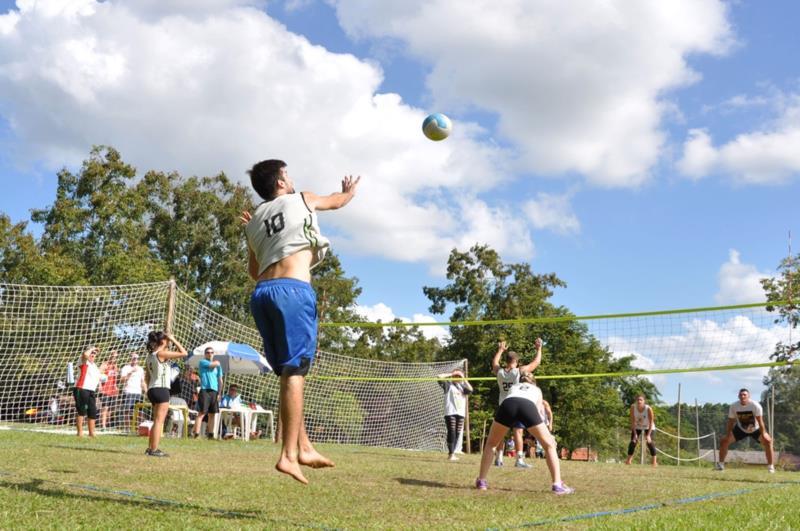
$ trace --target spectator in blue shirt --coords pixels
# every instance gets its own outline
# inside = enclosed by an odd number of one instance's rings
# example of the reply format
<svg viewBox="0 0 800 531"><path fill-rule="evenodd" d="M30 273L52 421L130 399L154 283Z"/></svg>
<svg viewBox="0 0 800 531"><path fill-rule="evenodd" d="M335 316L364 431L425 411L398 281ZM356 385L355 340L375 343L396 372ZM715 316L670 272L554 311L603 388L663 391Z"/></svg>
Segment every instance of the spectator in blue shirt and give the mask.
<svg viewBox="0 0 800 531"><path fill-rule="evenodd" d="M201 424L205 418L207 425L207 437L211 440L214 436L213 431L215 416L219 411L219 400L218 395L222 385L223 372L219 361L212 361L215 352L210 346L204 350L204 359L199 362L200 385L201 389L198 395L197 406L198 413L194 428L193 436L196 438L200 436Z"/></svg>

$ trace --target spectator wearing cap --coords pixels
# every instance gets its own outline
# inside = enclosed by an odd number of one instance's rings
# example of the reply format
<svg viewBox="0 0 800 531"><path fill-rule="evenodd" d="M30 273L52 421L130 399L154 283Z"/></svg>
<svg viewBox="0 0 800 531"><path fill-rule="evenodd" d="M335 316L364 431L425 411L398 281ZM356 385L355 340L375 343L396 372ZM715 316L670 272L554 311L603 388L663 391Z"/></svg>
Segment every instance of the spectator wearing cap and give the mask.
<svg viewBox="0 0 800 531"><path fill-rule="evenodd" d="M123 404L122 406L126 424L129 425L131 417L135 404L142 401L142 397L146 390L145 374L143 367L139 365L139 355L133 352L129 363L122 368L120 374L120 381L122 386Z"/></svg>

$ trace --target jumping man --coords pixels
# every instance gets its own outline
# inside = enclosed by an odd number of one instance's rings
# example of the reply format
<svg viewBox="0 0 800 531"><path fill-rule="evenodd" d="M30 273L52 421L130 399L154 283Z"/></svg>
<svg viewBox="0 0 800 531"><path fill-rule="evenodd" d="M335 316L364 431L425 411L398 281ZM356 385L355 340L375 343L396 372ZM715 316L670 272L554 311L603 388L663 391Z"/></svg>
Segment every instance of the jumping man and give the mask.
<svg viewBox="0 0 800 531"><path fill-rule="evenodd" d="M322 197L311 192L296 193L285 162L278 160L265 160L254 165L249 172L254 190L264 201L257 206L253 214L243 212L249 251L248 272L257 283L250 302L252 313L263 340L265 355L280 381L280 413L282 421L282 451L275 468L304 484L308 483L299 465L317 468L334 466L333 462L316 452L307 435L303 419L304 381L316 354L317 332L316 295L310 284L312 268L322 261L329 247L329 241L321 234L315 211L334 210L343 207L353 198L360 178L345 177L341 184L341 191Z"/></svg>

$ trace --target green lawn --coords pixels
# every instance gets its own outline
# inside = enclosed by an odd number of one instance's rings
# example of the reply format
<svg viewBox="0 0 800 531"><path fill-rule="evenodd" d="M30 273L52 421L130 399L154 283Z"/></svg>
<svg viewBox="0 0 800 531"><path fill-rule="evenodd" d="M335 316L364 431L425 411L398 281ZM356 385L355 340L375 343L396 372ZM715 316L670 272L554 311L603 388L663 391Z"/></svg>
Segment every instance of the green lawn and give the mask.
<svg viewBox="0 0 800 531"><path fill-rule="evenodd" d="M318 448L337 462L335 469L305 471L312 484L306 487L272 470L280 448L263 440L251 442L166 439L161 447L172 455L164 460L144 456L145 438L104 436L92 441L65 435L0 430L0 528L193 529L246 528L461 528L465 529L510 528L546 521L545 526L565 528L690 529L728 528L777 529L800 528L800 474L784 472L768 475L765 469L729 469L722 473L692 466L651 468L647 466L562 462L564 479L578 490L573 496L555 497L549 493L549 482L543 460L536 460L534 469L522 470L508 466L490 471L490 490L482 493L472 488L478 465L478 455L465 456L458 462L447 462L444 454L330 445ZM612 511L654 504L659 506L652 510L556 523L556 519L603 511ZM677 500L706 495L717 496L709 500L679 504Z"/></svg>

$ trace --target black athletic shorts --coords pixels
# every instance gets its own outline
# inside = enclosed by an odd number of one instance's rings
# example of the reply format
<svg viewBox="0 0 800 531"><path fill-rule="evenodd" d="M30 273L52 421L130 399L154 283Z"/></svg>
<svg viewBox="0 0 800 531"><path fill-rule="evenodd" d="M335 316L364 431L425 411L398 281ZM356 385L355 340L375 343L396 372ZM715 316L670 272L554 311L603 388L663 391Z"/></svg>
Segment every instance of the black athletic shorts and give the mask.
<svg viewBox="0 0 800 531"><path fill-rule="evenodd" d="M754 432L749 433L742 431L738 424L734 426L733 432L732 432L737 442L743 439L751 436L754 440L759 441L761 436L761 432L760 428L755 430Z"/></svg>
<svg viewBox="0 0 800 531"><path fill-rule="evenodd" d="M157 388L152 388L147 391L147 396L151 404L158 404L165 403L169 402L170 398L170 389L161 387L155 387Z"/></svg>
<svg viewBox="0 0 800 531"><path fill-rule="evenodd" d="M98 417L98 411L96 403L96 392L84 389L76 388L75 395L76 408L78 416L88 416L88 418L96 420Z"/></svg>
<svg viewBox="0 0 800 531"><path fill-rule="evenodd" d="M533 402L524 398L512 397L504 400L497 410L495 415L494 420L500 424L508 427L512 427L518 422L522 424L526 429L543 423L538 411Z"/></svg>
<svg viewBox="0 0 800 531"><path fill-rule="evenodd" d="M201 389L198 396L197 405L197 410L199 414L218 413L219 409L217 394L217 391L206 389Z"/></svg>

